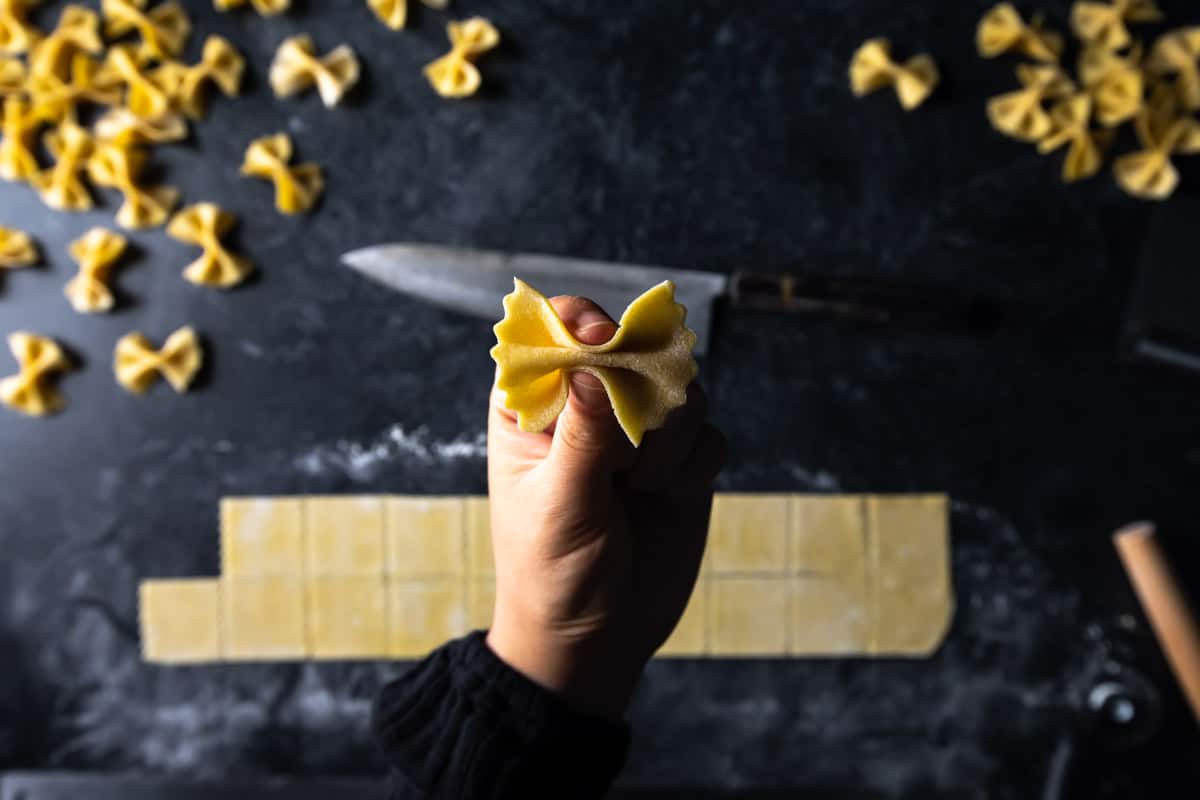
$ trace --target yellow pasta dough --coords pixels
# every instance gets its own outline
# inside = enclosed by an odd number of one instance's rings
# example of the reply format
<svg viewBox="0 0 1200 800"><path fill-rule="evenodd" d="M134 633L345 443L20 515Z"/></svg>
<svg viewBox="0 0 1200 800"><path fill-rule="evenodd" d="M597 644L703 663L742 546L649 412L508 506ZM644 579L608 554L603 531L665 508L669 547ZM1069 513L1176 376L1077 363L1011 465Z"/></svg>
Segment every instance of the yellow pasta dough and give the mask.
<svg viewBox="0 0 1200 800"><path fill-rule="evenodd" d="M1114 162L1114 175L1121 188L1131 195L1142 199L1161 200L1172 195L1179 183L1179 174L1171 159L1172 154L1194 154L1200 151L1200 122L1189 116L1179 116L1174 96L1164 87L1141 112L1135 122L1135 130L1143 149L1120 157Z"/></svg>
<svg viewBox="0 0 1200 800"><path fill-rule="evenodd" d="M222 93L229 97L235 96L239 93L246 61L231 43L219 36L209 36L204 43L200 62L183 70L175 93L176 105L191 119L201 119L205 112L205 102L204 89L209 82L215 83Z"/></svg>
<svg viewBox="0 0 1200 800"><path fill-rule="evenodd" d="M249 0L254 9L262 16L274 16L282 13L290 7L290 0ZM247 5L247 0L214 0L214 6L219 12Z"/></svg>
<svg viewBox="0 0 1200 800"><path fill-rule="evenodd" d="M997 5L987 12L981 19L976 31L976 44L978 52L982 57L992 58L1008 52L1015 52L1038 61L1053 63L1058 61L1064 45L1061 35L1044 29L1039 18L1035 18L1031 24L1026 24L1017 10L1011 3L1005 2Z"/></svg>
<svg viewBox="0 0 1200 800"><path fill-rule="evenodd" d="M112 309L115 302L108 283L112 267L124 252L128 241L121 235L100 227L94 227L69 245L69 253L79 266L78 274L64 286L64 293L76 311L82 313L106 312Z"/></svg>
<svg viewBox="0 0 1200 800"><path fill-rule="evenodd" d="M446 98L459 99L473 95L482 83L481 75L473 62L484 53L497 47L500 42L500 34L492 23L481 17L475 17L464 21L447 23L447 34L451 44L450 52L426 66L424 72L431 85L439 95Z"/></svg>
<svg viewBox="0 0 1200 800"><path fill-rule="evenodd" d="M1126 47L1132 40L1126 23L1157 22L1163 17L1154 0L1111 0L1107 2L1089 2L1081 0L1073 5L1071 11L1071 27L1081 40L1114 50Z"/></svg>
<svg viewBox="0 0 1200 800"><path fill-rule="evenodd" d="M1030 141L1037 141L1050 134L1053 126L1050 116L1043 107L1043 101L1062 98L1075 90L1072 83L1058 67L1046 65L1036 66L1022 64L1017 69L1017 75L1024 88L990 99L987 105L987 115L994 128L1014 138Z"/></svg>
<svg viewBox="0 0 1200 800"><path fill-rule="evenodd" d="M143 394L160 375L179 393L185 393L202 364L203 356L199 340L193 328L186 326L177 330L168 337L160 349L155 349L152 343L143 335L137 332L129 333L118 340L114 352L114 371L117 382L128 391L135 394Z"/></svg>
<svg viewBox="0 0 1200 800"><path fill-rule="evenodd" d="M26 73L24 62L18 58L0 57L0 95L6 96L25 93Z"/></svg>
<svg viewBox="0 0 1200 800"><path fill-rule="evenodd" d="M167 0L147 10L147 0L101 0L101 12L104 18L104 36L112 40L134 32L141 37L143 50L150 56L164 59L176 56L181 52L191 31L191 23L183 7L174 0Z"/></svg>
<svg viewBox="0 0 1200 800"><path fill-rule="evenodd" d="M41 0L0 0L0 54L15 55L26 53L40 37L40 32L28 19L28 9L37 4Z"/></svg>
<svg viewBox="0 0 1200 800"><path fill-rule="evenodd" d="M48 381L53 374L64 372L71 368L70 362L58 344L51 339L26 332L15 332L8 337L9 347L19 366L18 374L0 380L0 403L28 416L43 416L60 410L64 404L62 396Z"/></svg>
<svg viewBox="0 0 1200 800"><path fill-rule="evenodd" d="M1103 159L1099 142L1089 126L1092 112L1092 99L1087 93L1080 93L1059 101L1050 111L1051 132L1038 143L1039 152L1044 154L1052 152L1065 145L1070 145L1063 164L1062 177L1065 182L1074 182L1095 175L1101 167Z"/></svg>
<svg viewBox="0 0 1200 800"><path fill-rule="evenodd" d="M25 85L32 102L32 112L42 120L55 124L67 121L76 122L76 109L79 103L88 102L100 105L115 105L121 102L122 95L120 86L96 77L100 74L100 64L86 53L76 52L70 60L70 79L64 80L51 73L33 73Z"/></svg>
<svg viewBox="0 0 1200 800"><path fill-rule="evenodd" d="M1200 27L1193 27L1169 32L1160 37L1152 48L1146 63L1146 68L1155 75L1174 76L1176 92L1183 107L1189 110L1200 110Z"/></svg>
<svg viewBox="0 0 1200 800"><path fill-rule="evenodd" d="M505 318L494 327L498 343L490 352L498 367L496 387L504 396L505 407L517 414L520 429L539 433L555 420L568 402L570 372L581 371L594 375L604 385L619 424L634 445L640 445L644 432L661 426L670 411L686 402L687 387L698 372L692 353L696 335L685 326L686 309L674 300L674 284L665 281L644 293L623 312L618 331L608 343L588 346L573 338L545 296L516 278L514 292L504 298Z"/></svg>
<svg viewBox="0 0 1200 800"><path fill-rule="evenodd" d="M129 229L153 227L163 224L178 202L179 192L175 188L167 186L139 187L135 181L145 165L146 155L144 150L125 147L110 143L102 143L96 146L95 151L88 161L88 174L93 183L99 186L116 189L122 193L124 200L116 215L116 221L119 226Z"/></svg>
<svg viewBox="0 0 1200 800"><path fill-rule="evenodd" d="M69 78L70 60L76 52L98 55L103 49L99 28L99 17L95 11L78 5L69 5L63 8L56 28L31 49L29 59L29 74L52 74L65 80Z"/></svg>
<svg viewBox="0 0 1200 800"><path fill-rule="evenodd" d="M290 214L302 213L309 210L317 200L324 186L321 168L316 163L306 163L290 166L293 148L290 138L284 132L254 140L247 149L241 169L241 174L271 180L275 187L275 206L281 213Z"/></svg>
<svg viewBox="0 0 1200 800"><path fill-rule="evenodd" d="M904 110L911 110L922 104L929 96L939 81L939 74L933 59L927 54L917 55L900 64L892 60L890 53L890 43L885 38L870 39L858 48L852 59L850 70L851 89L859 97L892 85Z"/></svg>
<svg viewBox="0 0 1200 800"><path fill-rule="evenodd" d="M1131 119L1137 114L1143 103L1145 81L1140 67L1141 57L1141 48L1135 48L1127 55L1122 55L1102 47L1093 45L1084 49L1080 56L1078 70L1079 78L1093 101L1096 118L1107 127L1113 127Z"/></svg>
<svg viewBox="0 0 1200 800"><path fill-rule="evenodd" d="M52 166L35 174L30 180L48 207L63 211L84 211L93 207L93 199L81 178L93 149L92 139L86 130L73 122L67 121L47 133L43 139L46 148L55 160Z"/></svg>
<svg viewBox="0 0 1200 800"><path fill-rule="evenodd" d="M172 142L181 140L186 138L188 132L186 120L180 114L168 113L146 119L125 108L113 108L97 119L93 126L93 134L98 141L111 143L125 147L132 145Z"/></svg>
<svg viewBox="0 0 1200 800"><path fill-rule="evenodd" d="M156 118L171 111L173 85L165 85L161 77L157 81L145 72L136 53L130 45L117 45L109 49L106 59L106 68L119 78L127 87L126 104L130 111L139 116L147 119Z"/></svg>
<svg viewBox="0 0 1200 800"><path fill-rule="evenodd" d="M11 269L33 265L38 262L39 258L38 248L28 234L22 231L5 226L0 226L0 269Z"/></svg>
<svg viewBox="0 0 1200 800"><path fill-rule="evenodd" d="M367 0L368 5L379 19L391 29L396 30L404 28L407 20L407 0ZM425 5L433 8L444 9L447 5L447 0L421 0Z"/></svg>
<svg viewBox="0 0 1200 800"><path fill-rule="evenodd" d="M312 38L306 34L285 39L277 50L269 70L269 82L276 96L282 98L294 95L315 85L323 104L330 108L338 104L348 90L358 81L360 70L357 58L349 45L340 45L321 58L317 56Z"/></svg>
<svg viewBox="0 0 1200 800"><path fill-rule="evenodd" d="M200 246L203 251L200 257L185 268L183 277L194 284L222 288L229 288L242 282L253 270L248 259L229 253L219 239L233 227L235 218L212 203L200 203L185 208L172 217L166 229L168 235L183 242Z"/></svg>
<svg viewBox="0 0 1200 800"><path fill-rule="evenodd" d="M32 180L38 175L39 167L33 148L34 137L41 126L42 122L32 111L27 101L19 96L12 96L4 99L2 120L0 120L0 177L10 181Z"/></svg>

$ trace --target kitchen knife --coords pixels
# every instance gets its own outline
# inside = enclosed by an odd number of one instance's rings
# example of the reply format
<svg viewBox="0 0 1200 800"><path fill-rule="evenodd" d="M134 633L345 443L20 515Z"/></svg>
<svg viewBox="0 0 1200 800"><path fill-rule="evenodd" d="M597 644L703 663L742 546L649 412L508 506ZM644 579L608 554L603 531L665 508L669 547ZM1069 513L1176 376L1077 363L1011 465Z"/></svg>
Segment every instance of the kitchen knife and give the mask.
<svg viewBox="0 0 1200 800"><path fill-rule="evenodd" d="M951 298L944 289L926 289L863 278L841 278L817 275L736 273L731 276L714 272L603 262L548 255L520 254L423 244L386 244L352 251L342 256L343 264L393 289L445 308L487 319L501 317L501 299L513 289L513 277L519 277L547 296L574 295L587 296L615 316L649 287L668 279L675 284L677 300L688 309L688 326L697 333L696 353L704 354L708 349L715 300L727 296L734 307L808 314L877 324L902 321L939 326L974 326L986 310L980 304Z"/></svg>

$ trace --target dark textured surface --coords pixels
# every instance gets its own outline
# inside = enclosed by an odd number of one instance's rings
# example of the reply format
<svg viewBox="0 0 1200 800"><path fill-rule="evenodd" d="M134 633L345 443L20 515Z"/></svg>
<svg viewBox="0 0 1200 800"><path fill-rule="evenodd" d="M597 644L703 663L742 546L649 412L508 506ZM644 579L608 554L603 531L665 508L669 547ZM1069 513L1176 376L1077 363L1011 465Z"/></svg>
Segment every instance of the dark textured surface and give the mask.
<svg viewBox="0 0 1200 800"><path fill-rule="evenodd" d="M62 339L84 365L62 383L71 406L48 422L0 414L0 614L12 634L4 649L2 758L29 767L164 771L177 774L364 773L379 767L365 731L369 696L395 665L251 666L157 670L138 663L135 588L140 577L216 574L216 501L227 493L481 492L490 327L391 296L337 266L342 250L388 240L428 241L715 269L805 267L956 284L1013 304L1020 314L991 338L881 331L745 314L724 314L704 372L715 416L734 444L722 487L731 490L948 491L954 498L955 573L960 607L949 641L930 661L684 662L652 664L632 713L636 743L623 781L636 787L803 788L882 797L1032 797L1043 785L1054 748L1073 734L1069 705L1110 657L1139 665L1164 692L1167 711L1155 748L1107 755L1084 775L1089 797L1185 796L1175 782L1195 770L1196 731L1152 646L1107 538L1111 528L1134 517L1156 517L1193 592L1200 583L1193 511L1200 472L1199 383L1185 376L1121 366L1112 355L1149 209L1119 194L1107 176L1072 188L1057 183L1059 163L991 133L982 99L1012 84L1009 63L978 61L971 42L984 2L636 0L607 6L581 0L452 0L454 14L487 13L507 39L485 62L486 92L461 104L438 100L424 84L419 67L446 48L441 15L416 4L411 31L395 34L376 22L360 0L327 0L272 21L186 2L198 30L226 34L252 62L247 98L217 102L188 145L159 149L157 159L188 201L216 200L242 217L239 245L262 269L255 281L228 294L189 286L178 274L193 252L156 231L133 235L141 255L116 275L125 302L109 317L76 317L60 293L72 270L64 244L116 209L81 216L47 212L25 186L0 185L0 222L26 228L44 244L49 266L0 276L0 333L26 328ZM117 336L136 328L157 339L186 322L204 332L211 364L195 394L128 397L111 380L110 353ZM312 31L322 51L348 40L365 60L364 82L348 106L328 112L313 96L279 103L265 89L266 64L279 40ZM887 95L852 100L844 73L855 45L878 32L938 56L946 81L927 107L905 115ZM298 220L275 215L267 185L238 178L237 165L251 137L287 129L301 154L326 166L329 186L318 213ZM1053 2L1052 22L1062 24L1067 4ZM1186 1L1163 4L1184 22Z"/></svg>

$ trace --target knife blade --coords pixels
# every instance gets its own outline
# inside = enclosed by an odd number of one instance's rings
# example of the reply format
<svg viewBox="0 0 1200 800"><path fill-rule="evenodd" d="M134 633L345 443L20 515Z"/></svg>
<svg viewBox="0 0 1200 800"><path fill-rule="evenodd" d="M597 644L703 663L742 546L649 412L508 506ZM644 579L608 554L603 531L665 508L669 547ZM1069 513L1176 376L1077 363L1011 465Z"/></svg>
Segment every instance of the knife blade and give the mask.
<svg viewBox="0 0 1200 800"><path fill-rule="evenodd" d="M572 295L587 296L615 316L649 287L668 279L676 285L676 299L688 309L687 325L697 334L696 353L702 354L708 351L714 301L728 292L730 279L727 275L702 271L613 263L546 255L509 253L425 244L389 244L355 250L342 255L343 264L388 287L440 307L486 319L499 320L503 314L501 299L513 290L513 277L520 278L547 296Z"/></svg>

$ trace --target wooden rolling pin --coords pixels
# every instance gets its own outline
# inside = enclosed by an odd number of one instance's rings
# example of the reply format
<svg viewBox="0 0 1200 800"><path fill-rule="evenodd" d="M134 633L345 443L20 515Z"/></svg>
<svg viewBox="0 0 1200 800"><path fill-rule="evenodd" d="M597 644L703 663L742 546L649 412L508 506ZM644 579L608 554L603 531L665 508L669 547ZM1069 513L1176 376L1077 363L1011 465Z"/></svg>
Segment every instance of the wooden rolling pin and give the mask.
<svg viewBox="0 0 1200 800"><path fill-rule="evenodd" d="M1114 534L1114 543L1146 614L1171 667L1196 718L1200 722L1200 632L1181 589L1157 540L1154 525L1142 522L1123 527Z"/></svg>

